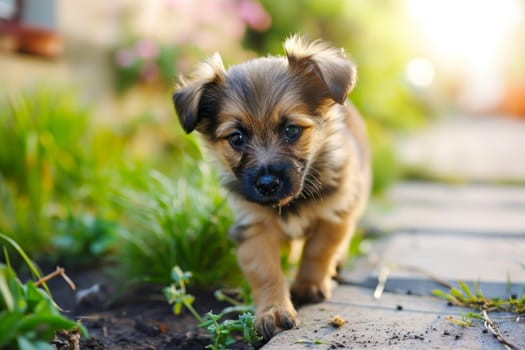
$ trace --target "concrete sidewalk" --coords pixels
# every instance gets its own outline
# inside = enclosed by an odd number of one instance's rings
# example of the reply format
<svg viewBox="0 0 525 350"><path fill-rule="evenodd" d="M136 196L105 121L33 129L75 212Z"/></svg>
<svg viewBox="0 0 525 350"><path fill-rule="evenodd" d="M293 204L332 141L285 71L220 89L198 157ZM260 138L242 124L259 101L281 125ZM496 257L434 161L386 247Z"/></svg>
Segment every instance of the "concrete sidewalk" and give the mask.
<svg viewBox="0 0 525 350"><path fill-rule="evenodd" d="M410 349L492 349L505 348L479 323L474 327L461 327L446 319L448 315L461 320L463 315L471 310L450 306L443 300L431 295L433 289L448 290L435 281L440 280L452 283L461 280L471 285L478 283L485 296L508 298L509 294L524 295L525 271L521 264L525 264L525 188L472 185L461 187L406 182L395 187L389 193L390 203L385 210L372 207L364 223L373 231L381 233L366 256L344 274L342 283L334 291L334 295L329 301L301 308L298 313L302 323L298 328L278 334L262 349L333 349L337 348L358 349L369 348ZM525 349L525 316L518 322L510 314L490 313L490 317L497 323L503 336L518 349ZM336 314L348 322L339 328L329 324ZM385 281L384 289L378 290L378 279Z"/></svg>
<svg viewBox="0 0 525 350"><path fill-rule="evenodd" d="M438 178L467 179L471 181L495 181L518 182L522 183L525 178L525 120L504 116L474 116L454 115L447 118L441 118L425 129L400 137L396 150L401 162L406 166L422 170Z"/></svg>

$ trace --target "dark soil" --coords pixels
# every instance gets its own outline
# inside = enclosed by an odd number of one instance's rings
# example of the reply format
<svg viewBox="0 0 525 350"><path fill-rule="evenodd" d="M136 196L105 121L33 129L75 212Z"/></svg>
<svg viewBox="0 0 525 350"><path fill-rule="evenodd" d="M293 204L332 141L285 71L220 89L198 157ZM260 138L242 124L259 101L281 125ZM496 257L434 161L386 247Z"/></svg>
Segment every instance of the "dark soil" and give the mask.
<svg viewBox="0 0 525 350"><path fill-rule="evenodd" d="M127 292L119 291L113 280L105 272L105 268L72 270L66 268L66 273L75 283L77 288L75 292L59 277L47 282L55 301L67 317L80 321L87 329L89 333L89 338L81 337L80 342L80 349L104 350L109 349L121 350L128 349L202 349L211 342L210 334L205 331L197 328L197 322L191 314L185 310L176 317L162 294L162 286L142 288ZM189 292L197 298L193 306L202 315L211 310L218 313L228 305L217 301L213 295L213 291L194 291ZM233 348L238 349L248 349L247 345L239 341ZM82 294L86 295L79 299Z"/></svg>

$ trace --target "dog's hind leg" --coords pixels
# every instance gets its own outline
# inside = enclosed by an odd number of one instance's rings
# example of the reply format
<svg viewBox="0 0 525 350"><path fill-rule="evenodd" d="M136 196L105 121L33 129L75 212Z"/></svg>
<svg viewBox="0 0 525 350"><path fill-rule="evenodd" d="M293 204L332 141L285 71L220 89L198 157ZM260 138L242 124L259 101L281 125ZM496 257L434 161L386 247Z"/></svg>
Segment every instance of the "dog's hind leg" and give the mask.
<svg viewBox="0 0 525 350"><path fill-rule="evenodd" d="M343 239L342 243L339 246L336 253L336 260L335 273L332 277L337 281L340 275L342 270L345 263L348 258L350 247L351 241L356 229L355 221L347 226L346 235Z"/></svg>
<svg viewBox="0 0 525 350"><path fill-rule="evenodd" d="M291 289L293 302L297 305L308 303L323 301L331 296L332 277L336 275L337 264L341 261L340 259L345 256L343 250L347 249L355 223L354 217L348 216L338 223L324 221L320 221L311 236L306 239L300 266L295 280Z"/></svg>

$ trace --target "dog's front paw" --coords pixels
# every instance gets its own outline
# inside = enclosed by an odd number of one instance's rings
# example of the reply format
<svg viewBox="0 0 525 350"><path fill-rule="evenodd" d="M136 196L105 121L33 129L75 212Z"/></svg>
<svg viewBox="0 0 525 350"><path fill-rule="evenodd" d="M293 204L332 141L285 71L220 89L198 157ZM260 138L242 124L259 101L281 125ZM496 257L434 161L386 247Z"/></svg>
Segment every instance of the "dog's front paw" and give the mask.
<svg viewBox="0 0 525 350"><path fill-rule="evenodd" d="M297 315L295 310L291 304L288 306L272 306L260 312L256 312L256 316L255 327L259 334L266 340L268 340L281 331L293 328L297 323Z"/></svg>
<svg viewBox="0 0 525 350"><path fill-rule="evenodd" d="M307 281L295 281L291 288L291 294L294 305L299 306L310 303L317 303L323 301L331 297L331 291L332 287L330 279L326 279L320 283L315 283Z"/></svg>

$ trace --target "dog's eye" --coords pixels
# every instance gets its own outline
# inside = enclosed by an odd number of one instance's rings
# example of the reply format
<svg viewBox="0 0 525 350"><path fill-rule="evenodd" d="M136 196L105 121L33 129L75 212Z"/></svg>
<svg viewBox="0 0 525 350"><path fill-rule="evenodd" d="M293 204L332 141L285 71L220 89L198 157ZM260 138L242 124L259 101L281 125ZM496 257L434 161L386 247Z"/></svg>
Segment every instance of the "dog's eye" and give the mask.
<svg viewBox="0 0 525 350"><path fill-rule="evenodd" d="M299 138L300 134L301 136L302 131L301 127L300 127L296 125L288 125L284 130L285 141L289 143L294 141Z"/></svg>
<svg viewBox="0 0 525 350"><path fill-rule="evenodd" d="M241 147L245 142L245 136L240 132L235 132L229 136L228 139L229 142L232 147L237 148Z"/></svg>

